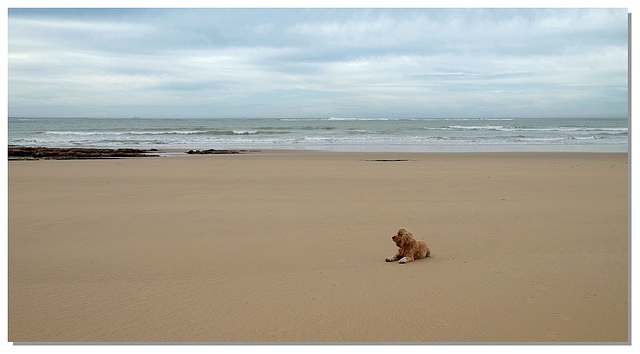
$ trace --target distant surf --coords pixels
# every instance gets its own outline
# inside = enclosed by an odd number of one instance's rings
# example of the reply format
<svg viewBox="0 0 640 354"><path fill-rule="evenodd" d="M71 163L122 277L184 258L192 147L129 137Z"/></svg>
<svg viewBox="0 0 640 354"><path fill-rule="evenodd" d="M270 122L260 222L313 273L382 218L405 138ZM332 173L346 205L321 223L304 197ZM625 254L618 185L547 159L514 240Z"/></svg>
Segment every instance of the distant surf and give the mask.
<svg viewBox="0 0 640 354"><path fill-rule="evenodd" d="M218 119L86 118L19 118L8 119L8 145L61 147L207 149L214 148L233 149L244 148L305 149L343 151L581 151L624 152L628 151L628 120L624 118L406 118L380 117L367 118L345 117L315 118L267 118L261 119L239 118Z"/></svg>

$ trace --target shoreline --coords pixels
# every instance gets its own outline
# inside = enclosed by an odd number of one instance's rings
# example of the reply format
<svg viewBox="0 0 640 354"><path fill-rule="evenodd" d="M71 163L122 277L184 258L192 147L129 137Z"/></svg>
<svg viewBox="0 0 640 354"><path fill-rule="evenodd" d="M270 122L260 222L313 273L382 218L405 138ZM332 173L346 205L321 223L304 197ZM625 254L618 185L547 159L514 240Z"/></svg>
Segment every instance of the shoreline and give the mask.
<svg viewBox="0 0 640 354"><path fill-rule="evenodd" d="M8 162L9 342L256 342L319 343L629 343L629 265L628 153L393 153L334 152L299 150L263 150L258 153L223 155L187 155L182 158L141 158ZM431 247L432 256L403 265L383 261L397 250L390 237L402 225Z"/></svg>
<svg viewBox="0 0 640 354"><path fill-rule="evenodd" d="M521 154L525 155L538 154L544 155L561 154L629 154L629 151L508 151L435 151L431 152L417 151L337 151L317 149L281 149L277 148L257 149L242 148L226 149L212 149L164 148L137 149L133 148L105 148L87 147L71 148L33 147L13 145L9 145L8 150L9 160L37 159L89 159L112 158L151 157L174 157L194 155L215 155L261 153L318 153L341 154L417 154L438 155L459 154L516 155ZM93 156L86 151L96 151L97 156ZM12 150L33 150L29 152L18 151L14 153ZM39 152L40 156L33 156L34 152ZM46 150L47 154L43 155L42 150ZM116 155L121 152L121 155Z"/></svg>

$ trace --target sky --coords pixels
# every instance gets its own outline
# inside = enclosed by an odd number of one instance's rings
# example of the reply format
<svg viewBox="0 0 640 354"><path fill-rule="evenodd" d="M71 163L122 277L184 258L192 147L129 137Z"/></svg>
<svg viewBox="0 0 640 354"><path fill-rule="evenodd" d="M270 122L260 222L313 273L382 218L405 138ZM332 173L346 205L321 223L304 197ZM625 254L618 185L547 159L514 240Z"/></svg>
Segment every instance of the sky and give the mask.
<svg viewBox="0 0 640 354"><path fill-rule="evenodd" d="M559 9L555 8L513 9L428 8L415 9L313 8L185 9L177 8L107 9L8 9L8 116L13 117L166 117L192 118L279 117L311 118L334 117L464 118L501 117L628 117L628 32L626 8Z"/></svg>

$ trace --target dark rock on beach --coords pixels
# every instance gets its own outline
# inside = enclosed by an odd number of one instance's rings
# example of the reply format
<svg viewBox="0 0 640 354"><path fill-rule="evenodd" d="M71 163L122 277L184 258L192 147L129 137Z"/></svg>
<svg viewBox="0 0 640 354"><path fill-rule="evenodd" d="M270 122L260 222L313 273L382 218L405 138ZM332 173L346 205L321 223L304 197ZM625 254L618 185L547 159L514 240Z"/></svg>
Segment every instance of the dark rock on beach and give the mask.
<svg viewBox="0 0 640 354"><path fill-rule="evenodd" d="M187 151L187 154L242 154L248 152L247 150L223 150L210 149L206 150L191 150Z"/></svg>
<svg viewBox="0 0 640 354"><path fill-rule="evenodd" d="M146 150L136 149L104 149L82 148L57 148L35 147L8 147L8 159L90 159L113 158L136 157L142 157L157 156L149 153L158 151L155 149Z"/></svg>

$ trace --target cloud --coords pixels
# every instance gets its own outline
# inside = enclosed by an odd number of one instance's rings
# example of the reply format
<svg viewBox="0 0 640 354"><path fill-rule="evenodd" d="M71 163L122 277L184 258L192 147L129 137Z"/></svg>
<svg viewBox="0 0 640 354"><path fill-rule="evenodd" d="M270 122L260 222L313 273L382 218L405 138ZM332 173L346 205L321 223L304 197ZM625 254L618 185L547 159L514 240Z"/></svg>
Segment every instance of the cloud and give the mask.
<svg viewBox="0 0 640 354"><path fill-rule="evenodd" d="M625 9L79 9L9 9L9 115L14 116L55 115L112 116L180 116L193 117L242 116L386 116L397 115L419 117L497 115L576 116L594 114L627 116L627 15Z"/></svg>

